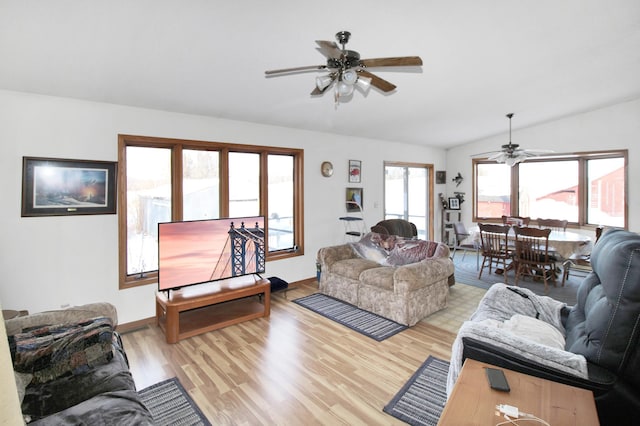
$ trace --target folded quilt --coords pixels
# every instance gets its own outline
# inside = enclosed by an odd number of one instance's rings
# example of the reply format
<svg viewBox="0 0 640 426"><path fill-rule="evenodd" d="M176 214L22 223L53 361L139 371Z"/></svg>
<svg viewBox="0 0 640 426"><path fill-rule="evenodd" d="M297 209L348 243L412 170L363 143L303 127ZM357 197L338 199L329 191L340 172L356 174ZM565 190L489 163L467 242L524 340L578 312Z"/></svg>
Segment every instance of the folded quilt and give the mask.
<svg viewBox="0 0 640 426"><path fill-rule="evenodd" d="M69 373L76 374L82 373L95 366L107 363L113 358L112 348L113 328L111 320L105 317L99 317L84 321L66 324L54 325L46 325L9 336L11 353L14 364L14 370L21 373L33 374L32 384L44 383Z"/></svg>

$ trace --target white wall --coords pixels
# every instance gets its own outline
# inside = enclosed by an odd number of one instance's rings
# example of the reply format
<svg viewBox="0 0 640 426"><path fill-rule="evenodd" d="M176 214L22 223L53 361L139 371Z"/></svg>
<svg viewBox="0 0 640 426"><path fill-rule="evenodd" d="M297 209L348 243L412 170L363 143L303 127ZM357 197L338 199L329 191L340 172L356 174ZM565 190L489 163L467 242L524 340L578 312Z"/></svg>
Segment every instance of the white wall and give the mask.
<svg viewBox="0 0 640 426"><path fill-rule="evenodd" d="M111 302L118 308L120 324L154 316L155 285L125 290L118 290L118 235L116 215L106 215L21 218L21 200L22 156L117 161L117 134L126 134L303 148L305 152L305 256L268 263L265 276L278 276L288 281L295 281L315 276L315 258L319 247L343 242L343 228L337 217L344 215L345 187L363 186L365 220L368 227L383 218L383 161L404 161L434 164L436 171L445 168L445 151L397 143L340 136L219 119L5 91L0 91L0 139L3 149L0 159L1 192L4 207L0 213L2 232L0 259L0 299L7 309L26 309L33 312L99 301ZM362 185L354 185L347 183L348 159L362 160ZM320 163L325 160L333 161L335 170L332 178L323 178L320 173ZM443 190L436 187L435 194Z"/></svg>
<svg viewBox="0 0 640 426"><path fill-rule="evenodd" d="M640 201L638 183L640 179L640 161L638 144L640 140L640 99L631 101L519 130L512 131L512 142L525 149L550 149L558 153L597 151L616 149L628 149L629 155L628 180L628 229L640 233ZM448 194L458 191L465 192L467 201L462 205L464 222L469 226L472 218L471 204L472 200L472 154L496 150L502 145L508 143L508 126L506 133L450 149L447 153L447 188ZM459 171L465 179L458 188L451 180Z"/></svg>

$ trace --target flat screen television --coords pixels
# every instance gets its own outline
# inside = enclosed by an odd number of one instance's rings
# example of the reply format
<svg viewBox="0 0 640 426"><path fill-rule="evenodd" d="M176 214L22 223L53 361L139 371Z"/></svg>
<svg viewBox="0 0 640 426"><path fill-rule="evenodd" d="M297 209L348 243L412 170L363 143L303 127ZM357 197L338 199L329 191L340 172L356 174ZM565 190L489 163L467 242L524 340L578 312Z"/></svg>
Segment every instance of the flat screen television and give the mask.
<svg viewBox="0 0 640 426"><path fill-rule="evenodd" d="M188 286L245 275L263 273L265 268L264 216L248 217L158 223L158 291L168 291Z"/></svg>

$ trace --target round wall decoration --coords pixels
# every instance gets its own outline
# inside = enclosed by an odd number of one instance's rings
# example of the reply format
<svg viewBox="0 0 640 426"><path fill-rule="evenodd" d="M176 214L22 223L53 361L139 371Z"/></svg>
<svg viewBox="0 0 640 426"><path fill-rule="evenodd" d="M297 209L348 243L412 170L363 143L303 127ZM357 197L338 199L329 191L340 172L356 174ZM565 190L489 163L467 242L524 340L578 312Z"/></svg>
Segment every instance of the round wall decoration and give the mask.
<svg viewBox="0 0 640 426"><path fill-rule="evenodd" d="M332 163L328 161L324 161L321 165L321 172L324 177L328 177L332 176L333 172L333 167Z"/></svg>

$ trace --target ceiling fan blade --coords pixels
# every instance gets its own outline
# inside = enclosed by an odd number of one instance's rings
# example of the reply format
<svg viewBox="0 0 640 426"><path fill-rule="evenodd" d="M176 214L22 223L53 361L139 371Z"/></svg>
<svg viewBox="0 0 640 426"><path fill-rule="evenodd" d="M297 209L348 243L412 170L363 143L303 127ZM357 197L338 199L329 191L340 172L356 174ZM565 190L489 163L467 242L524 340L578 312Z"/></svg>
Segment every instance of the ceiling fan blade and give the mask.
<svg viewBox="0 0 640 426"><path fill-rule="evenodd" d="M371 85L385 92L389 92L394 90L397 86L367 71L362 70L357 71L363 76L371 79Z"/></svg>
<svg viewBox="0 0 640 426"><path fill-rule="evenodd" d="M322 70L328 67L325 65L314 65L310 66L305 66L290 68L271 70L264 71L266 75L271 75L285 73L290 73L307 71L316 70Z"/></svg>
<svg viewBox="0 0 640 426"><path fill-rule="evenodd" d="M418 56L409 56L405 57L400 57L378 58L360 60L360 66L371 67L398 66L410 66L423 65L422 59Z"/></svg>
<svg viewBox="0 0 640 426"><path fill-rule="evenodd" d="M342 50L339 48L335 42L326 41L320 40L316 40L316 42L319 46L318 50L325 56L328 58L340 58L342 54Z"/></svg>

